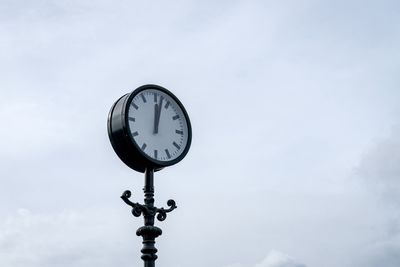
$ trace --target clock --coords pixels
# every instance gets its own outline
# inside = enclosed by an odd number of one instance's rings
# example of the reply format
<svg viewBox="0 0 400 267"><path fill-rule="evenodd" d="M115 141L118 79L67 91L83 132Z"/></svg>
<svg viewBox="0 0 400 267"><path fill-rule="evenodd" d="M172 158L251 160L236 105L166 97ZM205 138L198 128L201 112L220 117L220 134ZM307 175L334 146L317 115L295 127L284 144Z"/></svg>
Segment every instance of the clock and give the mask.
<svg viewBox="0 0 400 267"><path fill-rule="evenodd" d="M156 171L179 162L185 157L190 147L192 135L190 121L187 113L184 107L177 97L168 90L160 86L151 84L141 86L132 92L121 97L114 103L109 113L108 120L108 133L110 141L115 152L124 163L136 171L143 172L147 169L151 169Z"/></svg>

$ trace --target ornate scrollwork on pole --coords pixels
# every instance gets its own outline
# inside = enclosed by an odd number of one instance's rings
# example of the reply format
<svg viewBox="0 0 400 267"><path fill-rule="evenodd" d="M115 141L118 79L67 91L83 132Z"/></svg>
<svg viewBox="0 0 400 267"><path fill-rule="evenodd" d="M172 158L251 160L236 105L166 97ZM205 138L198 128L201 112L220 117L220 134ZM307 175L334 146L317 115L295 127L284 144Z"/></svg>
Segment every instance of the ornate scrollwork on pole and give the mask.
<svg viewBox="0 0 400 267"><path fill-rule="evenodd" d="M154 225L154 220L156 213L158 221L164 221L166 218L168 213L177 208L176 202L171 199L167 201L168 209L162 208L158 208L154 206L154 191L153 180L154 170L150 169L145 171L145 181L144 192L145 198L144 200L145 204L134 203L128 199L132 196L131 191L127 190L121 195L121 199L132 208L132 213L135 217L144 216L144 226L139 228L136 233L138 236L142 236L143 240L142 256L141 257L144 261L145 267L154 267L157 258L155 244L155 239L162 234L162 230Z"/></svg>
<svg viewBox="0 0 400 267"><path fill-rule="evenodd" d="M166 218L168 213L172 211L177 208L176 204L174 200L171 199L167 201L167 205L171 208L166 209L162 208L161 209L157 209L157 213L160 213L157 215L157 219L160 221L164 221Z"/></svg>
<svg viewBox="0 0 400 267"><path fill-rule="evenodd" d="M129 200L129 199L131 196L131 191L127 190L121 195L122 200L128 205L132 207L132 213L135 217L139 217L142 213L145 208L146 210L145 206L138 203L134 203Z"/></svg>

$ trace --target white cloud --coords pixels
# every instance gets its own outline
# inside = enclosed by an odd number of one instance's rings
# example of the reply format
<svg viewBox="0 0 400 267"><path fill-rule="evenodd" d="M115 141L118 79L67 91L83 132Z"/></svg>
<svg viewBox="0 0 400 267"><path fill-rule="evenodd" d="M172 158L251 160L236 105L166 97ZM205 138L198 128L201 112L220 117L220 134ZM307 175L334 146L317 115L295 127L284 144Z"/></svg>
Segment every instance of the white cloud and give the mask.
<svg viewBox="0 0 400 267"><path fill-rule="evenodd" d="M83 267L92 266L105 267L118 266L127 267L132 265L131 250L132 244L126 244L127 238L121 238L120 234L126 230L120 231L118 225L102 216L91 213L75 212L66 211L52 214L34 213L24 209L19 209L16 214L9 216L0 223L0 266L25 267L43 267L66 266ZM305 265L297 262L287 255L272 249L261 262L254 265L254 267L305 267ZM237 263L228 267L244 267L244 265ZM135 236L135 243L140 244Z"/></svg>
<svg viewBox="0 0 400 267"><path fill-rule="evenodd" d="M253 267L305 267L307 266L303 264L296 261L288 255L279 251L275 250L271 250L264 259L260 262L254 265ZM244 267L246 266L240 263L235 263L224 267Z"/></svg>
<svg viewBox="0 0 400 267"><path fill-rule="evenodd" d="M236 263L232 264L224 266L225 267L245 267L240 263Z"/></svg>
<svg viewBox="0 0 400 267"><path fill-rule="evenodd" d="M381 266L388 267L396 267L400 266L400 232L398 232L386 237L386 239L381 240L371 245L367 250L364 258L358 266L371 267Z"/></svg>
<svg viewBox="0 0 400 267"><path fill-rule="evenodd" d="M367 244L361 259L359 259L359 266L367 266L373 267L377 266L394 267L400 265L400 213L399 209L400 205L400 125L396 125L392 130L388 137L380 140L365 154L357 170L358 174L369 190L376 197L380 199L381 210L379 214L375 214L375 216L382 216L384 222L376 234L376 239Z"/></svg>
<svg viewBox="0 0 400 267"><path fill-rule="evenodd" d="M25 267L75 266L76 267L99 266L104 267L117 266L130 266L129 261L131 258L127 257L129 246L124 243L124 239L116 241L120 237L115 231L115 226L103 219L97 218L91 214L82 214L74 212L63 212L56 214L38 214L32 213L27 210L21 209L17 214L10 216L4 221L0 223L0 266ZM120 255L125 253L127 254L123 256Z"/></svg>
<svg viewBox="0 0 400 267"><path fill-rule="evenodd" d="M400 137L400 127L398 124L397 127L393 127L391 134L386 138L377 142L377 144L366 153L358 168L358 174L365 182L371 191L378 193L381 198L389 204L397 206L400 206Z"/></svg>
<svg viewBox="0 0 400 267"><path fill-rule="evenodd" d="M254 266L255 267L307 267L304 264L297 262L286 254L280 252L275 250L271 250L268 254L264 260Z"/></svg>

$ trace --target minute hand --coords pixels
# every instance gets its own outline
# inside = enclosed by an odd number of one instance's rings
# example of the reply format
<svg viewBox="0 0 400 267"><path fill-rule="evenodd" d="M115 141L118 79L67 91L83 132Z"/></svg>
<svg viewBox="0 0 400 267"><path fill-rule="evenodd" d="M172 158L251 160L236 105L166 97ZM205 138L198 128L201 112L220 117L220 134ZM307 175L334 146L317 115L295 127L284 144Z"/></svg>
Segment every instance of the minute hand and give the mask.
<svg viewBox="0 0 400 267"><path fill-rule="evenodd" d="M154 130L154 134L157 134L158 132L160 118L162 107L163 97L160 97L160 103L158 106L156 103L155 108L155 121Z"/></svg>

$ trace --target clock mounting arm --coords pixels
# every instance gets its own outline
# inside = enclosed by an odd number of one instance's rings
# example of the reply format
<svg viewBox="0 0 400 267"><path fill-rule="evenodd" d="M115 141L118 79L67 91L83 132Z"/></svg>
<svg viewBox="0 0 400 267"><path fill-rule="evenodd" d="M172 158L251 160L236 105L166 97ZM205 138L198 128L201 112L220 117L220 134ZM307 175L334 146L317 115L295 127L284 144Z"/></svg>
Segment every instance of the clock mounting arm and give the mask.
<svg viewBox="0 0 400 267"><path fill-rule="evenodd" d="M143 188L145 197L144 202L146 203L144 204L135 203L130 200L130 198L132 195L130 190L124 191L120 198L128 205L132 207L132 213L135 217L139 217L142 213L145 218L145 225L154 225L154 217L156 214L159 221L164 221L166 218L168 213L172 211L177 208L176 202L172 199L168 200L166 204L170 207L166 209L164 208L158 208L154 206L154 169L146 169L145 174L145 187Z"/></svg>

